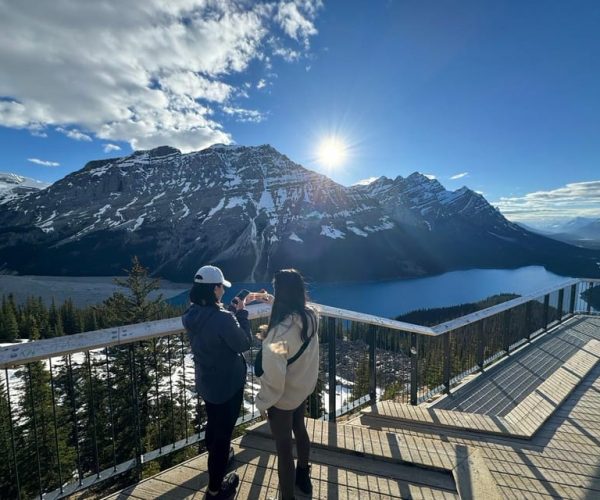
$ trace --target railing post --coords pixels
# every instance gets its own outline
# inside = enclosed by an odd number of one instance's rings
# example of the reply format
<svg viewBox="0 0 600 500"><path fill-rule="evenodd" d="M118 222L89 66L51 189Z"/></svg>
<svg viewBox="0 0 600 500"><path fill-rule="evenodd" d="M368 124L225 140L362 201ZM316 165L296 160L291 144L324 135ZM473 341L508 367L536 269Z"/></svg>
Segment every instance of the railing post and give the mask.
<svg viewBox="0 0 600 500"><path fill-rule="evenodd" d="M142 455L141 434L138 399L137 388L137 375L135 355L135 347L133 343L128 345L129 357L129 375L131 379L130 386L131 391L133 424L135 429L135 437L136 469L137 481L141 480L142 474Z"/></svg>
<svg viewBox="0 0 600 500"><path fill-rule="evenodd" d="M503 312L503 345L505 353L508 355L510 347L510 308Z"/></svg>
<svg viewBox="0 0 600 500"><path fill-rule="evenodd" d="M6 367L4 370L5 376L7 396L8 415L10 427L11 445L14 462L17 494L17 499L19 500L22 498L21 493L19 473L18 460L16 449L15 429L14 428L12 406L10 390L10 382L8 370Z"/></svg>
<svg viewBox="0 0 600 500"><path fill-rule="evenodd" d="M376 333L377 333L375 325L370 325L368 332L369 354L369 392L371 403L375 404L377 395L376 391Z"/></svg>
<svg viewBox="0 0 600 500"><path fill-rule="evenodd" d="M527 342L531 342L532 330L532 317L531 319L532 311L532 301L528 301L526 304L525 309L525 320L527 335Z"/></svg>
<svg viewBox="0 0 600 500"><path fill-rule="evenodd" d="M410 353L411 365L411 384L410 391L411 395L410 397L411 405L417 405L417 389L418 367L418 337L416 333L411 333L411 349Z"/></svg>
<svg viewBox="0 0 600 500"><path fill-rule="evenodd" d="M543 330L547 330L548 320L549 300L549 294L544 295L543 315Z"/></svg>
<svg viewBox="0 0 600 500"><path fill-rule="evenodd" d="M572 316L574 314L575 308L576 293L577 285L575 284L571 286L571 290L570 301L569 312Z"/></svg>
<svg viewBox="0 0 600 500"><path fill-rule="evenodd" d="M336 417L336 384L337 386L336 376L336 322L335 318L328 318L328 367L329 371L328 375L329 381L329 420L335 423Z"/></svg>
<svg viewBox="0 0 600 500"><path fill-rule="evenodd" d="M477 351L477 363L480 371L482 372L484 368L484 335L483 320L480 320L477 325L477 336L478 340Z"/></svg>
<svg viewBox="0 0 600 500"><path fill-rule="evenodd" d="M450 347L450 331L443 334L443 372L443 379L444 391L447 395L450 391L451 364Z"/></svg>
<svg viewBox="0 0 600 500"><path fill-rule="evenodd" d="M590 314L591 312L591 290L593 287L593 282L589 282L588 284L588 288L587 293L588 291L587 310L587 314Z"/></svg>
<svg viewBox="0 0 600 500"><path fill-rule="evenodd" d="M562 322L563 314L564 291L564 288L559 289L558 302L558 323Z"/></svg>

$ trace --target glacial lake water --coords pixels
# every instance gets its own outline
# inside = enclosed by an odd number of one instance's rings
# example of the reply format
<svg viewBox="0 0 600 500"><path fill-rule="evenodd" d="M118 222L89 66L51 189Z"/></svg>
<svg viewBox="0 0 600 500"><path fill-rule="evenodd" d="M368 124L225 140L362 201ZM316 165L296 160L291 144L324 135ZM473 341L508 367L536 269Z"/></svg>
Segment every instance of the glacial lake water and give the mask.
<svg viewBox="0 0 600 500"><path fill-rule="evenodd" d="M318 303L385 317L392 317L417 309L442 307L477 301L499 293L512 293L527 295L568 280L570 278L550 273L542 266L530 266L516 269L478 269L450 272L440 275L422 278L356 283L308 283L308 289L311 300ZM223 299L226 303L240 290L244 288L254 291L264 287L271 291L271 284L243 283L235 283ZM187 294L182 294L172 301L176 303L187 302Z"/></svg>

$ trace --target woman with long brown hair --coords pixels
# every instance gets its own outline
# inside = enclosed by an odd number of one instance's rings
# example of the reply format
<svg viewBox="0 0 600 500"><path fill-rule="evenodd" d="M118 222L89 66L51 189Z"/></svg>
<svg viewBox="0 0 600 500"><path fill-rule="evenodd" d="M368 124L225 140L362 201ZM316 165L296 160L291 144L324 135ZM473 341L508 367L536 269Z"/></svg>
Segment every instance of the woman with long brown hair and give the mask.
<svg viewBox="0 0 600 500"><path fill-rule="evenodd" d="M317 382L319 366L318 314L307 305L305 286L302 276L295 269L286 269L275 273L273 282L274 294L272 310L266 336L263 341L261 387L256 399L256 404L262 415L266 413L276 445L278 461L278 472L280 488L283 500L294 499L294 483L304 493L308 494L312 492L309 461L310 443L304 420L304 416L307 398L313 392ZM295 469L292 451L292 431L296 441L298 461Z"/></svg>

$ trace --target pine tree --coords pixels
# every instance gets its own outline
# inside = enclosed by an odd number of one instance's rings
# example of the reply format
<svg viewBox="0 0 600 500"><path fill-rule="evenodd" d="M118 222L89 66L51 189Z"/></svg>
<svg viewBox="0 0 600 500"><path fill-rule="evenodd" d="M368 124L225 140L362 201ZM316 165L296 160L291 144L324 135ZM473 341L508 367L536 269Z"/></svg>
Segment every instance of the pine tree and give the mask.
<svg viewBox="0 0 600 500"><path fill-rule="evenodd" d="M18 338L19 332L19 328L16 316L14 311L8 306L2 314L0 325L0 341L10 342L14 342Z"/></svg>
<svg viewBox="0 0 600 500"><path fill-rule="evenodd" d="M0 498L14 498L17 496L15 476L14 475L14 459L12 452L10 424L10 415L8 405L8 400L5 394L4 380L0 379Z"/></svg>
<svg viewBox="0 0 600 500"><path fill-rule="evenodd" d="M151 293L159 289L160 280L150 278L148 270L139 261L137 257L132 258L132 268L128 271L128 275L125 279L115 278L115 283L126 288L127 293L116 292L104 302L104 311L110 324L117 325L133 324L161 318L162 305L162 294L153 299L148 299Z"/></svg>
<svg viewBox="0 0 600 500"><path fill-rule="evenodd" d="M111 356L111 365L114 376L112 390L117 418L115 422L115 434L117 438L117 452L120 460L126 460L135 457L137 453L161 446L157 437L158 418L164 427L173 426L176 441L182 437L180 420L177 416L182 410L173 408L176 418L174 422L164 412L168 405L178 405L177 398L162 403L160 415L151 395L157 375L155 364L159 367L158 377L161 379L168 375L167 368L167 356L171 357L171 366L173 373L180 364L181 357L174 340L167 354L164 342L159 343L157 363L155 363L153 349L148 341L112 349ZM104 321L111 326L139 323L158 319L163 315L162 295L150 300L149 294L159 289L159 280L150 278L147 270L135 256L126 279L116 279L115 282L126 288L125 292L118 291L106 300L98 310ZM136 399L132 399L132 384L135 384ZM173 387L177 396L177 385ZM169 435L165 433L161 438Z"/></svg>
<svg viewBox="0 0 600 500"><path fill-rule="evenodd" d="M75 309L73 303L71 299L67 299L61 307L60 309L60 313L62 320L64 331L66 335L70 335L81 332Z"/></svg>
<svg viewBox="0 0 600 500"><path fill-rule="evenodd" d="M357 368L356 375L353 388L353 399L358 399L365 395L369 394L370 387L369 382L370 377L369 374L369 361L367 356L363 356L363 358L360 362Z"/></svg>

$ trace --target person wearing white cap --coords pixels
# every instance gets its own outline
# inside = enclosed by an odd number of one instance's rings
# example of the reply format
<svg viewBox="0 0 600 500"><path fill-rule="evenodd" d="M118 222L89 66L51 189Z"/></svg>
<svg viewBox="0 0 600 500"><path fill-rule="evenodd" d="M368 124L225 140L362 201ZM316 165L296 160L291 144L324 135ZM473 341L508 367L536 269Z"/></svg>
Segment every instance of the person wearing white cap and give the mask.
<svg viewBox="0 0 600 500"><path fill-rule="evenodd" d="M213 499L231 498L235 493L240 480L236 473L225 475L230 458L230 448L232 433L241 407L246 376L246 363L241 353L249 350L252 340L249 321L244 299L235 299L227 311L221 303L225 287L232 286L218 267L208 265L199 268L194 277L194 283L190 292L190 306L182 317L183 324L188 333L195 363L196 389L205 402L207 415L206 442L208 453L209 482L206 498Z"/></svg>

